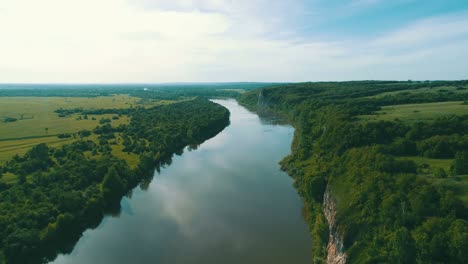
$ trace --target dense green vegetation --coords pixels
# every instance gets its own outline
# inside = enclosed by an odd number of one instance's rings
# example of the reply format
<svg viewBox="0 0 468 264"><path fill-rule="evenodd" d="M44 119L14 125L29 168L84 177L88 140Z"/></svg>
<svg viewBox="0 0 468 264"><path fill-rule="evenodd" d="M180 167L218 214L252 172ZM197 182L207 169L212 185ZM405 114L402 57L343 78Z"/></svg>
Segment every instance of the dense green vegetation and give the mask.
<svg viewBox="0 0 468 264"><path fill-rule="evenodd" d="M306 83L274 86L243 94L239 100L246 105L257 110L273 110L288 117L296 128L292 149L292 154L282 161L282 166L295 180L295 185L306 204L307 216L314 244L314 263L324 263L327 255L327 244L329 237L329 227L323 211L324 192L330 192L335 203L337 212L333 230L337 230L343 241L348 263L464 263L468 257L468 201L462 202L461 198L467 195L458 190L466 190L468 137L468 115L455 115L451 110L435 119L406 120L402 118L385 120L369 119L363 122L361 116L373 115L384 107L411 104L458 101L467 101L466 89L468 81L450 82L366 82L321 83ZM415 163L417 159L442 159L450 162L449 168L442 168L436 163ZM441 184L450 181L451 184Z"/></svg>
<svg viewBox="0 0 468 264"><path fill-rule="evenodd" d="M134 187L151 179L154 168L171 161L172 153L180 153L185 146L198 144L220 132L229 122L229 111L223 107L204 99L199 98L166 105L161 105L150 108L135 108L128 112L131 120L128 125L110 126L111 120L103 119L93 131L83 130L75 142L55 148L40 143L21 156L17 155L0 167L0 175L17 178L15 181L0 181L0 263L43 263L53 259L58 252L70 252L83 231L87 228L97 226L104 214L118 211L121 197ZM138 164L133 168L123 159L112 154L117 140L123 140L125 155L139 155ZM91 141L90 137L98 137Z"/></svg>
<svg viewBox="0 0 468 264"><path fill-rule="evenodd" d="M210 98L225 97L236 97L247 90L268 85L264 83L214 83L210 84L119 84L115 85L91 84L85 85L23 84L0 84L0 147L0 164L12 158L15 154L23 155L33 146L40 143L46 143L50 146L57 147L73 142L79 131L84 130L93 130L102 118L111 119L111 126L118 126L129 122L128 115L136 108L149 108L157 105L168 104L185 100L190 100L196 97ZM119 142L112 146L114 154L135 160L135 157L122 155L121 151L122 147Z"/></svg>
<svg viewBox="0 0 468 264"><path fill-rule="evenodd" d="M2 85L0 96L8 96L8 100L29 96L51 99L58 105L67 105L81 100L85 103L108 102L99 108L78 106L50 108L46 116L52 116L60 123L86 124L78 130L54 130L58 127L39 128L34 139L24 138L25 154L17 155L0 166L0 263L40 263L53 259L58 252L70 252L83 231L98 224L104 214L118 211L120 198L138 184L146 185L151 178L153 169L170 162L173 153L180 153L185 145L195 146L222 130L229 123L229 111L201 97L234 97L255 110L272 110L287 117L296 128L291 154L280 164L295 180L295 186L305 202L307 217L314 243L314 263L325 263L329 233L329 226L323 212L324 193L330 192L337 209L335 228L342 239L349 263L463 263L468 257L468 134L468 103L468 81L450 82L386 82L363 81L365 82L283 84L264 88L265 84L173 85L95 85L60 87L40 86L33 90L27 85ZM6 125L24 125L31 120L29 114L5 113ZM116 101L114 94L131 95Z"/></svg>
<svg viewBox="0 0 468 264"><path fill-rule="evenodd" d="M70 84L0 84L0 97L9 96L7 97L17 96L50 97L86 97L109 96L115 94L127 94L135 97L156 99L161 100L176 100L195 96L208 98L217 97L237 97L244 91L271 85L271 83L213 83L201 84L181 83L179 84L78 84L74 85Z"/></svg>
<svg viewBox="0 0 468 264"><path fill-rule="evenodd" d="M378 111L369 115L362 115L357 117L364 122L371 121L376 121L380 120L393 121L397 119L399 120L411 122L417 122L423 119L426 120L434 120L441 117L451 115L468 115L468 106L462 101L450 101L446 102L422 103L412 104L394 105L384 106Z"/></svg>

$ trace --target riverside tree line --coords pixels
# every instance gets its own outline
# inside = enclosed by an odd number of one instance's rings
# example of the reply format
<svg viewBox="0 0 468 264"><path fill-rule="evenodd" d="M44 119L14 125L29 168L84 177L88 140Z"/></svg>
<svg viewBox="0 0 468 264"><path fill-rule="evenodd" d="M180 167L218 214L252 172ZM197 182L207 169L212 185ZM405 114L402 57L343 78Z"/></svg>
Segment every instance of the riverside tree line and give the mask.
<svg viewBox="0 0 468 264"><path fill-rule="evenodd" d="M102 122L93 132L83 131L79 133L80 139L70 144L57 148L51 148L44 144L39 144L22 156L16 156L0 168L0 173L12 173L18 177L16 184L0 184L0 250L6 263L43 263L54 259L58 252L70 252L83 231L88 228L97 226L105 213L118 211L121 197L141 182L148 181L152 176L154 168L169 162L173 153L180 152L186 145L196 145L220 132L229 122L229 110L205 99L195 99L146 109L135 108L130 113L131 123L114 128L107 122ZM139 163L133 168L124 160L112 155L110 144L119 132L124 140L125 152L139 154ZM86 138L93 133L98 135L98 143Z"/></svg>
<svg viewBox="0 0 468 264"><path fill-rule="evenodd" d="M468 116L448 116L433 120L421 120L411 123L399 120L389 121L361 122L357 116L372 114L383 106L410 103L424 103L450 101L467 101L468 93L463 92L468 82L370 82L306 83L274 86L247 93L240 98L241 102L256 110L273 110L288 117L296 129L291 155L282 161L282 166L295 180L295 185L306 204L306 215L312 235L313 247L313 263L326 263L329 226L323 212L322 204L325 191L329 191L337 206L336 229L343 239L344 247L348 263L465 263L468 258L468 214L467 205L461 201L454 185L459 185L468 172ZM453 159L449 170L421 173L425 165L417 165L411 157ZM430 90L455 85L456 91ZM438 184L441 178L451 182L454 186Z"/></svg>

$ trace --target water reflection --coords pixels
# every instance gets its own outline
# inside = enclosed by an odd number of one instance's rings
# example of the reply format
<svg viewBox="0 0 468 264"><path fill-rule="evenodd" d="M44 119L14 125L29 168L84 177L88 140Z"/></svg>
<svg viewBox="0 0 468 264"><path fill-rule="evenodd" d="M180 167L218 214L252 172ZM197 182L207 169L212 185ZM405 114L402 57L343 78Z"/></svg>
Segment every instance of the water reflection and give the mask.
<svg viewBox="0 0 468 264"><path fill-rule="evenodd" d="M70 255L59 255L55 263L310 263L311 244L306 226L301 216L302 203L292 186L292 180L279 169L278 161L288 153L292 138L293 129L289 126L277 125L269 121L261 121L257 115L251 113L232 100L214 100L231 110L231 125L215 137L198 146L191 146L180 156L173 156L172 165L161 168L160 173L156 173L152 182L147 181L132 191L131 197L124 198L121 203L122 209L119 218L107 217L96 229L86 231Z"/></svg>

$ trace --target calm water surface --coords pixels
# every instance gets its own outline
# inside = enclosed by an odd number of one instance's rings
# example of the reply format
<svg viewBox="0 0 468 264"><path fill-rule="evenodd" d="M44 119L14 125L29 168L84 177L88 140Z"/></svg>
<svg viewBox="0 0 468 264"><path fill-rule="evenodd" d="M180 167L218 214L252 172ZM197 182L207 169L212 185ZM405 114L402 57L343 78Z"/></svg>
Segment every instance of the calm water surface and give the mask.
<svg viewBox="0 0 468 264"><path fill-rule="evenodd" d="M122 212L118 217L106 216L100 225L95 229L86 231L75 247L71 254L58 256L54 263L59 264L98 263L102 264L111 263L204 263L311 263L311 244L308 229L301 215L302 202L294 190L291 179L285 173L280 171L278 162L289 153L293 134L293 127L272 124L271 120L264 120L240 106L234 100L213 100L229 109L231 113L231 125L215 137L205 142L196 150L185 150L183 155L174 157L171 165L158 172L146 191L138 187L134 189L131 198L125 198L121 200Z"/></svg>

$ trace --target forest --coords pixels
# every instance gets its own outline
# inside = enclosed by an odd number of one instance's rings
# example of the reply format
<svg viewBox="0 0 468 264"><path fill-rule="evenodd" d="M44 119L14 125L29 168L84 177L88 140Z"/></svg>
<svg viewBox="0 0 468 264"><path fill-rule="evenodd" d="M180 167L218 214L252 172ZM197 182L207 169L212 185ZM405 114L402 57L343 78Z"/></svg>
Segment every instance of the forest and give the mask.
<svg viewBox="0 0 468 264"><path fill-rule="evenodd" d="M294 180L294 186L305 203L304 213L313 241L313 263L325 263L333 252L329 249L334 245L345 257L347 263L463 263L468 256L468 124L468 81L356 81L283 84L240 83L201 85L80 85L63 88L56 86L3 85L0 96L12 101L27 98L29 104L38 104L40 97L55 107L43 115L62 127L54 132L52 125L33 131L40 119L19 112L4 119L4 126L16 125L16 129L4 134L4 142L22 142L28 148L25 152L3 157L6 161L0 164L0 263L48 263L60 253L70 253L85 229L97 227L106 214L119 214L121 198L138 185L144 189L152 179L154 170L171 163L173 154L181 154L185 146L193 149L228 126L230 114L226 108L211 102L207 98L231 97L260 114L267 112L282 116L295 128L291 154L281 161L281 166Z"/></svg>
<svg viewBox="0 0 468 264"><path fill-rule="evenodd" d="M364 81L360 82L338 82L306 83L271 86L243 94L239 101L255 111L274 111L288 118L296 129L291 154L282 161L281 165L295 181L294 185L305 202L306 215L313 242L313 263L326 263L335 252L330 248L337 248L348 263L465 263L468 258L468 202L467 198L468 150L468 110L462 106L468 101L467 81L441 82L390 82ZM407 104L417 104L432 103L438 104L437 112L446 114L436 118L422 118L423 109L411 111L412 121L405 121L406 116L387 120L382 112L383 107L398 109ZM441 102L451 102L460 105L458 112L448 111ZM334 208L334 222L328 224L329 208ZM436 161L445 166L436 166Z"/></svg>
<svg viewBox="0 0 468 264"><path fill-rule="evenodd" d="M231 97L235 98L239 96L241 92L258 88L273 84L273 83L235 82L231 83L208 83L204 84L182 83L156 84L0 84L0 97L30 96L39 97L88 97L107 96L115 94L126 94L137 97L164 100L178 99L196 96L208 98L219 97Z"/></svg>
<svg viewBox="0 0 468 264"><path fill-rule="evenodd" d="M148 108L136 107L129 110L94 110L93 114L111 113L116 114L112 119L119 119L118 114L129 114L130 123L117 126L110 126L111 119L102 118L96 128L91 131L85 130L73 134L74 142L56 147L51 147L44 143L37 144L23 155L17 155L0 166L0 175L15 175L18 180L12 183L0 182L0 259L0 263L45 263L54 259L58 253L70 252L84 230L95 227L99 224L104 214L119 212L120 199L138 184L144 185L152 178L154 169L166 164L170 164L172 155L176 152L180 154L184 147L189 145L194 148L205 140L217 134L229 124L230 113L227 109L204 98L197 98ZM137 155L139 161L135 164L130 164L123 158L113 154L112 149L117 143L124 145L124 155ZM73 114L62 110L58 110L55 114ZM64 134L57 137L72 137Z"/></svg>

